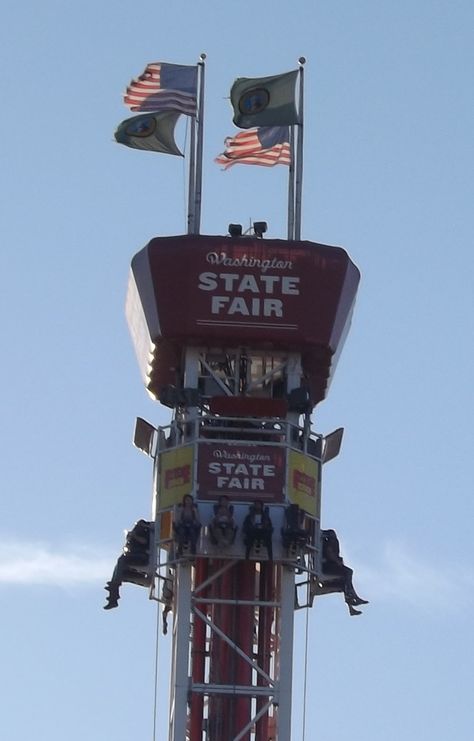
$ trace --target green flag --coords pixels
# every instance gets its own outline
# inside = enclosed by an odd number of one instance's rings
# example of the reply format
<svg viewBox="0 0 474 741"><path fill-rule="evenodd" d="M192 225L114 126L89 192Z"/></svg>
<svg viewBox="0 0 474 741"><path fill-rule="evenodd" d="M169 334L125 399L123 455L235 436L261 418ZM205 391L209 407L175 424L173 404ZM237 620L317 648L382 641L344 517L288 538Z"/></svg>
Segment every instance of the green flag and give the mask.
<svg viewBox="0 0 474 741"><path fill-rule="evenodd" d="M117 142L133 148L183 156L174 139L174 129L180 113L173 111L165 111L156 113L143 114L132 117L120 123L115 133L115 138Z"/></svg>
<svg viewBox="0 0 474 741"><path fill-rule="evenodd" d="M230 95L234 113L233 121L236 126L243 128L292 125L300 122L296 108L295 95L296 78L298 74L297 70L283 74L261 78L238 78L232 86Z"/></svg>

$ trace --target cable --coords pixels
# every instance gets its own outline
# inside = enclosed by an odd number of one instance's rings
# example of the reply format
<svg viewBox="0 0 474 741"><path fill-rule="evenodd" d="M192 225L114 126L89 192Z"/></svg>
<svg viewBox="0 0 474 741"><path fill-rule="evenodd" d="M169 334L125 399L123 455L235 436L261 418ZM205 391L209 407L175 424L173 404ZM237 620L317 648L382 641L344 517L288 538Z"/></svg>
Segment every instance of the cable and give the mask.
<svg viewBox="0 0 474 741"><path fill-rule="evenodd" d="M302 734L302 741L305 741L306 737L306 712L307 690L307 678L308 656L308 645L309 623L309 609L310 608L306 607L306 616L305 639L305 650L304 673L303 700L303 711Z"/></svg>
<svg viewBox="0 0 474 741"><path fill-rule="evenodd" d="M152 741L156 741L156 730L157 706L158 684L158 669L159 647L160 614L160 604L161 603L157 602L157 619L156 624L155 647L155 656L154 679L154 695L153 718L153 732Z"/></svg>

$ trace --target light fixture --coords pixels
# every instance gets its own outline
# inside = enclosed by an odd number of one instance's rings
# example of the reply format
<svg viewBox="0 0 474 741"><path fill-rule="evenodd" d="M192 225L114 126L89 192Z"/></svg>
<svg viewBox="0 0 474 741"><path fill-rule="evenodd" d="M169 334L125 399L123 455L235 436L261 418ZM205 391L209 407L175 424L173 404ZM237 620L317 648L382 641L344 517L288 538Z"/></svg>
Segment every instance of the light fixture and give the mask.
<svg viewBox="0 0 474 741"><path fill-rule="evenodd" d="M323 464L328 462L333 459L339 454L343 438L344 428L338 428L323 438L323 447L322 458L321 460Z"/></svg>
<svg viewBox="0 0 474 741"><path fill-rule="evenodd" d="M155 436L158 430L152 425L142 418L138 417L136 419L133 441L134 446L136 447L148 456L153 457L154 455Z"/></svg>
<svg viewBox="0 0 474 741"><path fill-rule="evenodd" d="M254 222L253 227L255 235L259 238L263 238L263 234L266 233L267 229L267 223L263 221L261 222Z"/></svg>
<svg viewBox="0 0 474 741"><path fill-rule="evenodd" d="M242 236L242 225L240 224L229 224L228 228L228 232L231 237L238 237Z"/></svg>

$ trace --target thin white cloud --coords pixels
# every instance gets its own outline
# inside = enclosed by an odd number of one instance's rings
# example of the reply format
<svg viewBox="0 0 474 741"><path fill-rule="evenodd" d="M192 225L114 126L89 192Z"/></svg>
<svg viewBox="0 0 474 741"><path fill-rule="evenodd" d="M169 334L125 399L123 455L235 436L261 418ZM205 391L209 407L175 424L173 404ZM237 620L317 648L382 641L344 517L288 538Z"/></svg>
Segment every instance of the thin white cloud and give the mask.
<svg viewBox="0 0 474 741"><path fill-rule="evenodd" d="M72 585L81 585L94 584L109 578L113 564L113 558L93 548L71 546L61 551L43 543L37 543L25 542L2 539L0 546L0 585L42 585L68 587Z"/></svg>
<svg viewBox="0 0 474 741"><path fill-rule="evenodd" d="M432 562L416 553L400 542L386 541L378 555L372 552L371 562L365 562L349 556L344 560L355 569L354 582L358 591L372 602L400 602L431 611L433 607L448 609L450 605L465 608L472 601L474 574L451 564ZM36 585L65 587L103 583L110 577L116 556L93 547L71 546L60 550L44 543L2 539L0 545L0 586L17 585Z"/></svg>
<svg viewBox="0 0 474 741"><path fill-rule="evenodd" d="M364 589L375 600L404 602L416 607L430 610L434 607L448 609L452 606L465 608L472 599L472 588L474 584L474 575L458 564L450 564L445 561L429 561L427 557L416 553L401 542L387 541L382 548L381 557L372 563L358 563L355 575L357 585L362 584Z"/></svg>

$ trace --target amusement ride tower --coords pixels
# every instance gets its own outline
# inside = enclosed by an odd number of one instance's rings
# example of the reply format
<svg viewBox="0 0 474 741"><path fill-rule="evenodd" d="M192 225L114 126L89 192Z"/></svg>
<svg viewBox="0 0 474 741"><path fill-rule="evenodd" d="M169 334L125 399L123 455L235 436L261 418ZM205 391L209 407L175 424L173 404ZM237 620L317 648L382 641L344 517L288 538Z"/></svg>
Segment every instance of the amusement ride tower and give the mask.
<svg viewBox="0 0 474 741"><path fill-rule="evenodd" d="M343 430L324 436L311 429L310 416L314 406L326 396L350 323L360 275L344 249L305 241L264 239L266 224L258 222L249 237L236 225L231 225L228 236L189 235L153 238L132 260L127 300L127 319L145 386L151 395L170 410L170 424L158 428L138 418L134 443L152 458L154 466L153 522L154 541L149 564L142 568L152 593L173 616L169 724L169 741L289 741L291 737L291 708L294 610L312 605L316 595L335 590L321 566L320 525L322 465L338 454Z"/></svg>

